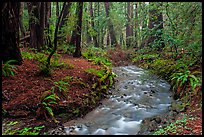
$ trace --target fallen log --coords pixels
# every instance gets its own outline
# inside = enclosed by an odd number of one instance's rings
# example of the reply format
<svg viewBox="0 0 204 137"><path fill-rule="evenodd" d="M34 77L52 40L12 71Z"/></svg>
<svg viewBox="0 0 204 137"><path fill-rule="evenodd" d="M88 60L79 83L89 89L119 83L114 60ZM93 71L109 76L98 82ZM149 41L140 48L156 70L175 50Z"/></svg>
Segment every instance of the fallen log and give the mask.
<svg viewBox="0 0 204 137"><path fill-rule="evenodd" d="M30 38L30 35L28 35L20 39L20 42L22 42Z"/></svg>

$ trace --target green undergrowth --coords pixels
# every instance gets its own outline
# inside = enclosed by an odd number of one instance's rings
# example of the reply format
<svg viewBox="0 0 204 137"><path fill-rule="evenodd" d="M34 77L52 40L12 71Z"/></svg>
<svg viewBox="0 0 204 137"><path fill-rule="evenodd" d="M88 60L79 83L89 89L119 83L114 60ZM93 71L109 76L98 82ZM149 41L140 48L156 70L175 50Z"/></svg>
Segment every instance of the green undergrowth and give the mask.
<svg viewBox="0 0 204 137"><path fill-rule="evenodd" d="M56 53L53 56L53 58L51 58L51 64L50 68L48 68L46 67L47 61L48 53L44 52L40 53L42 52L36 52L38 53L32 52L27 52L23 51L21 52L23 59L37 60L36 61L40 63L38 64L40 69L40 72L46 76L50 76L53 69L59 69L63 68L62 69L72 68L74 67L70 64L65 63L62 61L60 61L61 55Z"/></svg>
<svg viewBox="0 0 204 137"><path fill-rule="evenodd" d="M184 128L189 130L191 129L187 129L189 128L185 126L187 122L188 119L193 119L192 117L188 118L187 119L187 115L185 113L183 117L181 120L177 120L173 123L172 123L167 126L163 128L161 128L154 132L153 135L168 135L169 133L177 135L181 134L178 132L182 132L184 131L180 129L179 131L179 127L184 127Z"/></svg>
<svg viewBox="0 0 204 137"><path fill-rule="evenodd" d="M172 90L174 94L174 99L178 99L184 101L185 105L189 103L192 96L201 95L201 85L202 75L201 71L199 71L200 66L198 61L192 56L188 56L184 55L177 59L174 59L170 57L165 57L167 56L163 54L165 53L157 53L151 52L145 53L145 51L140 51L141 50L138 51L132 55L132 61L136 63L138 66L149 70L151 73L156 74L160 77L165 79L166 80L171 84ZM181 98L185 96L185 100Z"/></svg>
<svg viewBox="0 0 204 137"><path fill-rule="evenodd" d="M91 61L95 64L99 65L103 64L107 66L112 67L112 63L107 57L107 51L101 48L98 48L93 46L89 46L89 47L85 49L82 53L82 56L89 60L90 61Z"/></svg>
<svg viewBox="0 0 204 137"><path fill-rule="evenodd" d="M17 121L9 121L11 122L7 122L5 126L6 128L6 129L3 133L2 131L2 135L39 135L41 130L46 127L43 125L36 126L30 127L16 128L20 123Z"/></svg>
<svg viewBox="0 0 204 137"><path fill-rule="evenodd" d="M13 65L10 64L18 61L14 60L8 60L10 61L6 61L4 64L2 61L2 73L5 77L14 76L16 72L16 70L17 68Z"/></svg>

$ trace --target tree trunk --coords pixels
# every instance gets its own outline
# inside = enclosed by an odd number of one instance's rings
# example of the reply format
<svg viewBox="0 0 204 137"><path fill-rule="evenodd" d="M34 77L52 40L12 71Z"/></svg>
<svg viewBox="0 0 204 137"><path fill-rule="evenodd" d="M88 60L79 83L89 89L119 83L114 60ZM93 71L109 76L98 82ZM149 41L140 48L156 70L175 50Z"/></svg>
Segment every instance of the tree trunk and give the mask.
<svg viewBox="0 0 204 137"><path fill-rule="evenodd" d="M149 3L152 5L156 7L157 8L150 9L149 12L150 21L149 19L148 29L149 28L151 32L149 39L148 37L148 41L147 45L150 46L156 46L157 51L161 51L165 46L162 38L163 30L163 19L162 12L158 11L157 7L161 6L161 3L155 3L156 5L153 4L153 3ZM154 43L157 42L156 44Z"/></svg>
<svg viewBox="0 0 204 137"><path fill-rule="evenodd" d="M23 23L23 16L24 6L24 2L20 2L20 11L19 20L19 24L21 32L21 37L25 37L25 29Z"/></svg>
<svg viewBox="0 0 204 137"><path fill-rule="evenodd" d="M3 62L5 62L9 60L15 60L18 62L14 63L20 65L22 64L22 59L19 47L19 22L20 2L3 2L2 5L2 48L1 57Z"/></svg>
<svg viewBox="0 0 204 137"><path fill-rule="evenodd" d="M135 45L134 43L134 48L138 48L138 42L137 29L139 27L138 22L138 14L137 10L138 6L137 8L137 4L135 1L135 31L134 32L135 36L134 34L135 40L134 41Z"/></svg>
<svg viewBox="0 0 204 137"><path fill-rule="evenodd" d="M129 48L131 43L130 36L132 35L130 34L131 32L130 28L131 30L130 25L130 2L127 2L127 15L126 13L127 17L126 32L126 47Z"/></svg>
<svg viewBox="0 0 204 137"><path fill-rule="evenodd" d="M96 30L94 28L95 28L94 21L93 10L93 6L91 1L90 3L90 13L91 21L91 25L92 29L94 29L95 32ZM92 35L95 47L98 47L98 44L96 35L94 35L93 37Z"/></svg>
<svg viewBox="0 0 204 137"><path fill-rule="evenodd" d="M57 19L59 16L59 4L60 3L56 2L56 21L57 23Z"/></svg>
<svg viewBox="0 0 204 137"><path fill-rule="evenodd" d="M30 34L30 47L33 48L38 49L36 50L40 51L43 45L43 30L41 26L42 22L41 20L43 20L40 15L40 12L42 8L41 7L41 3L39 2L32 2L30 3L31 9L29 18ZM42 5L44 5L43 3Z"/></svg>
<svg viewBox="0 0 204 137"><path fill-rule="evenodd" d="M108 25L111 39L111 45L115 47L118 45L116 38L115 33L113 26L113 25L109 16L110 4L109 2L104 2L105 6L106 14L107 19L108 17Z"/></svg>
<svg viewBox="0 0 204 137"><path fill-rule="evenodd" d="M76 47L75 51L73 55L73 57L80 57L81 55L81 34L82 22L83 8L83 2L78 2L77 8L76 12L77 10L77 18L78 16L76 31L77 32L76 35Z"/></svg>
<svg viewBox="0 0 204 137"><path fill-rule="evenodd" d="M59 29L61 29L61 28L65 23L66 19L67 20L70 10L71 4L73 3L69 2L66 2L65 9L62 14L62 20L59 26Z"/></svg>
<svg viewBox="0 0 204 137"><path fill-rule="evenodd" d="M40 25L39 36L39 40L38 38L40 45L41 43L40 48L44 49L44 43L45 45L44 40L44 35L45 21L45 2L41 2L40 9L40 19L39 17L40 21Z"/></svg>
<svg viewBox="0 0 204 137"><path fill-rule="evenodd" d="M49 71L50 66L50 62L51 58L56 51L57 49L57 37L58 33L59 25L62 19L62 14L65 8L65 6L66 2L64 2L62 10L60 14L60 16L57 21L54 34L54 47L52 51L48 57L47 59L47 63L46 66Z"/></svg>
<svg viewBox="0 0 204 137"><path fill-rule="evenodd" d="M51 2L45 2L45 25L44 23L45 27L45 28L49 28L49 18L51 18Z"/></svg>
<svg viewBox="0 0 204 137"><path fill-rule="evenodd" d="M87 18L85 28L86 32L85 36L86 34L86 43L89 45L91 42L92 41L91 36L89 32L89 28L92 27L90 25L92 24L90 24L88 19ZM87 5L85 9L86 14L90 15L88 14L90 13L89 6L90 6L88 2Z"/></svg>

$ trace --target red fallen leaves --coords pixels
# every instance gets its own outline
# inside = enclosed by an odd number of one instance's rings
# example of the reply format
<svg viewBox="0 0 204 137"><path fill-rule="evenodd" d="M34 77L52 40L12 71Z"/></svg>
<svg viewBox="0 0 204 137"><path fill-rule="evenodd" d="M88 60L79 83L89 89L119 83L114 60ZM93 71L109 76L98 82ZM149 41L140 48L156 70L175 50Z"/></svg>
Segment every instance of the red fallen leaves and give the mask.
<svg viewBox="0 0 204 137"><path fill-rule="evenodd" d="M72 76L75 78L80 78L84 83L88 84L92 84L90 80L90 75L88 75L85 71L86 69L91 68L99 69L101 67L96 65L95 65L85 59L81 58L73 58L72 56L66 55L62 55L62 60L66 63L74 66L74 68L70 69L71 68L65 69L59 69L53 70L52 76L48 78L52 80L51 81L45 80L44 77L39 75L39 71L38 62L37 62L33 60L24 59L24 63L20 66L16 66L17 70L16 69L16 74L15 76L7 77L2 77L2 92L6 95L8 99L3 100L2 103L2 107L10 112L11 115L16 116L26 116L30 118L34 118L36 113L29 113L29 111L19 107L17 107L22 105L26 106L30 109L37 108L37 106L40 102L40 97L43 92L50 89L54 86L53 82L52 81L54 81L58 81L67 76ZM80 84L73 84L73 86L70 82L70 86L68 89L69 101L68 99L66 103L77 102L78 106L83 105L82 102L82 98L83 96L91 91L89 87L81 87ZM15 110L13 110L14 106L17 106ZM27 123L28 125L33 123Z"/></svg>

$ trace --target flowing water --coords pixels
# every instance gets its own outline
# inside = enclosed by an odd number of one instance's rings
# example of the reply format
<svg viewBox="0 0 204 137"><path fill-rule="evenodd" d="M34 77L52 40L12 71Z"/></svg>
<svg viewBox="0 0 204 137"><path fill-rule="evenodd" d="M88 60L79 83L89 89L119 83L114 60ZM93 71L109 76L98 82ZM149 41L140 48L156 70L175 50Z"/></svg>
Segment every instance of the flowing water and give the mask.
<svg viewBox="0 0 204 137"><path fill-rule="evenodd" d="M86 115L83 119L77 120L71 126L69 122L63 124L65 128L64 131L68 135L72 134L81 135L130 135L137 134L140 129L140 126L143 119L167 112L172 100L170 90L170 85L165 81L158 78L157 76L153 75L142 69L134 66L127 66L123 67L117 67L113 68L113 72L117 75L117 81L114 86L114 88L109 89L112 94L108 99L103 100L101 105Z"/></svg>

